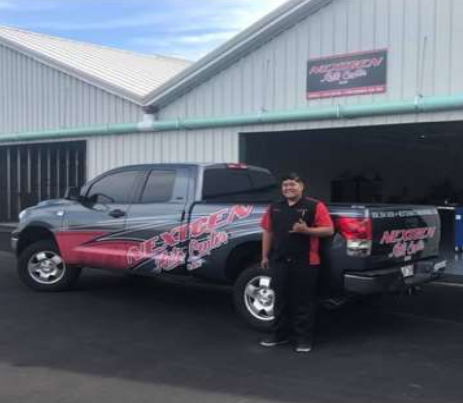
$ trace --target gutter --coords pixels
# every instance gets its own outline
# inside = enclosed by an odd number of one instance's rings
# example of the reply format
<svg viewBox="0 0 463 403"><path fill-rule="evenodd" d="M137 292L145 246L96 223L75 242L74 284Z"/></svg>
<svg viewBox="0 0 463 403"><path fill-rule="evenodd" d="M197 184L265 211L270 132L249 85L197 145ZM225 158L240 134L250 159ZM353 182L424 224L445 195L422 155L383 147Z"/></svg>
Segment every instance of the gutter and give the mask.
<svg viewBox="0 0 463 403"><path fill-rule="evenodd" d="M450 111L463 109L463 94L449 96L417 97L413 100L383 102L374 104L346 105L339 105L323 107L310 107L302 109L262 112L250 114L230 116L195 118L189 118L163 121L147 120L137 123L113 124L42 131L7 134L0 134L0 143L52 139L64 139L80 137L88 137L134 133L208 129L242 126L317 121L329 120L350 119L391 115L399 115Z"/></svg>

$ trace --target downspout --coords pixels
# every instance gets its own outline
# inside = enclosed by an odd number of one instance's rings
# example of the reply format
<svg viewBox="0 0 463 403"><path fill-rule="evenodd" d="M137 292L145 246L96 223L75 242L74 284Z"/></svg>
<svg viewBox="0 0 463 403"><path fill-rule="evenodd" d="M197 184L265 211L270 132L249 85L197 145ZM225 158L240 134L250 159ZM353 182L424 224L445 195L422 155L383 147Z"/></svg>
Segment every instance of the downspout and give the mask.
<svg viewBox="0 0 463 403"><path fill-rule="evenodd" d="M114 124L43 131L6 134L0 134L0 143L19 141L44 140L49 139L87 137L147 132L207 129L249 125L303 122L326 120L349 119L390 115L439 112L463 109L463 94L449 96L417 97L413 100L384 102L375 104L351 105L340 105L324 107L317 107L283 111L274 111L240 115L205 118L188 118L184 119L160 121L147 118L138 123Z"/></svg>

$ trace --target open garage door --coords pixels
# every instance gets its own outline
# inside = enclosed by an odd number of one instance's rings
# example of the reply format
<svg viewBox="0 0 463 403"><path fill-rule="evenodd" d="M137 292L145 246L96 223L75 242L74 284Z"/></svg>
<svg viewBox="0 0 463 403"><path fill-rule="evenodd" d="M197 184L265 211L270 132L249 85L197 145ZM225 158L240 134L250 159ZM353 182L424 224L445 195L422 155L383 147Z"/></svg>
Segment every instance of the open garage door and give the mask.
<svg viewBox="0 0 463 403"><path fill-rule="evenodd" d="M443 225L442 240L445 249L453 249L454 233L454 212L448 205L463 205L463 122L413 124L303 131L258 133L242 133L240 140L240 152L241 162L266 167L277 175L290 171L298 171L306 178L310 194L325 201L332 202L367 203L371 202L394 203L414 203L440 206L441 217Z"/></svg>
<svg viewBox="0 0 463 403"><path fill-rule="evenodd" d="M266 167L277 174L293 170L299 172L306 177L311 194L324 200L335 202L365 202L414 203L438 205L449 203L463 204L463 182L461 178L463 171L463 122L396 125L304 131L241 134L241 162Z"/></svg>
<svg viewBox="0 0 463 403"><path fill-rule="evenodd" d="M86 141L73 141L69 142L45 143L26 145L18 145L0 146L0 222L11 221L17 221L19 212L23 209L46 199L62 197L67 187L72 186L80 186L85 182L86 170Z"/></svg>

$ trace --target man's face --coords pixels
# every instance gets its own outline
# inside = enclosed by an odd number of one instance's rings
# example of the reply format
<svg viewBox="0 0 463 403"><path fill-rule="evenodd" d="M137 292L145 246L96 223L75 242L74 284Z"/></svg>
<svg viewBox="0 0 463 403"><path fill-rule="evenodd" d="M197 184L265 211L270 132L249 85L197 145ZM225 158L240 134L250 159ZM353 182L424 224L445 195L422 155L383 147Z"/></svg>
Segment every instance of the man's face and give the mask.
<svg viewBox="0 0 463 403"><path fill-rule="evenodd" d="M294 180L286 180L282 182L282 193L285 198L292 200L302 197L303 192L304 188L303 184Z"/></svg>

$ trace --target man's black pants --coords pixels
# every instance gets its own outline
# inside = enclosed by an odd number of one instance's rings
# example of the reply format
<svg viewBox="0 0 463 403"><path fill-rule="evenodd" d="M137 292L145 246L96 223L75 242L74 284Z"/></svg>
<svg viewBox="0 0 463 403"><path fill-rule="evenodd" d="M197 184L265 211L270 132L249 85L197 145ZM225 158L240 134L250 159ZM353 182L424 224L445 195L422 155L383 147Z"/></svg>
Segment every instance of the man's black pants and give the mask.
<svg viewBox="0 0 463 403"><path fill-rule="evenodd" d="M315 321L317 301L316 302L318 278L320 267L319 265L311 265L307 262L307 258L302 259L278 259L272 262L272 287L275 293L275 299L274 312L275 316L274 329L274 334L280 338L285 338L293 336L298 342L303 341L311 341L313 336Z"/></svg>

